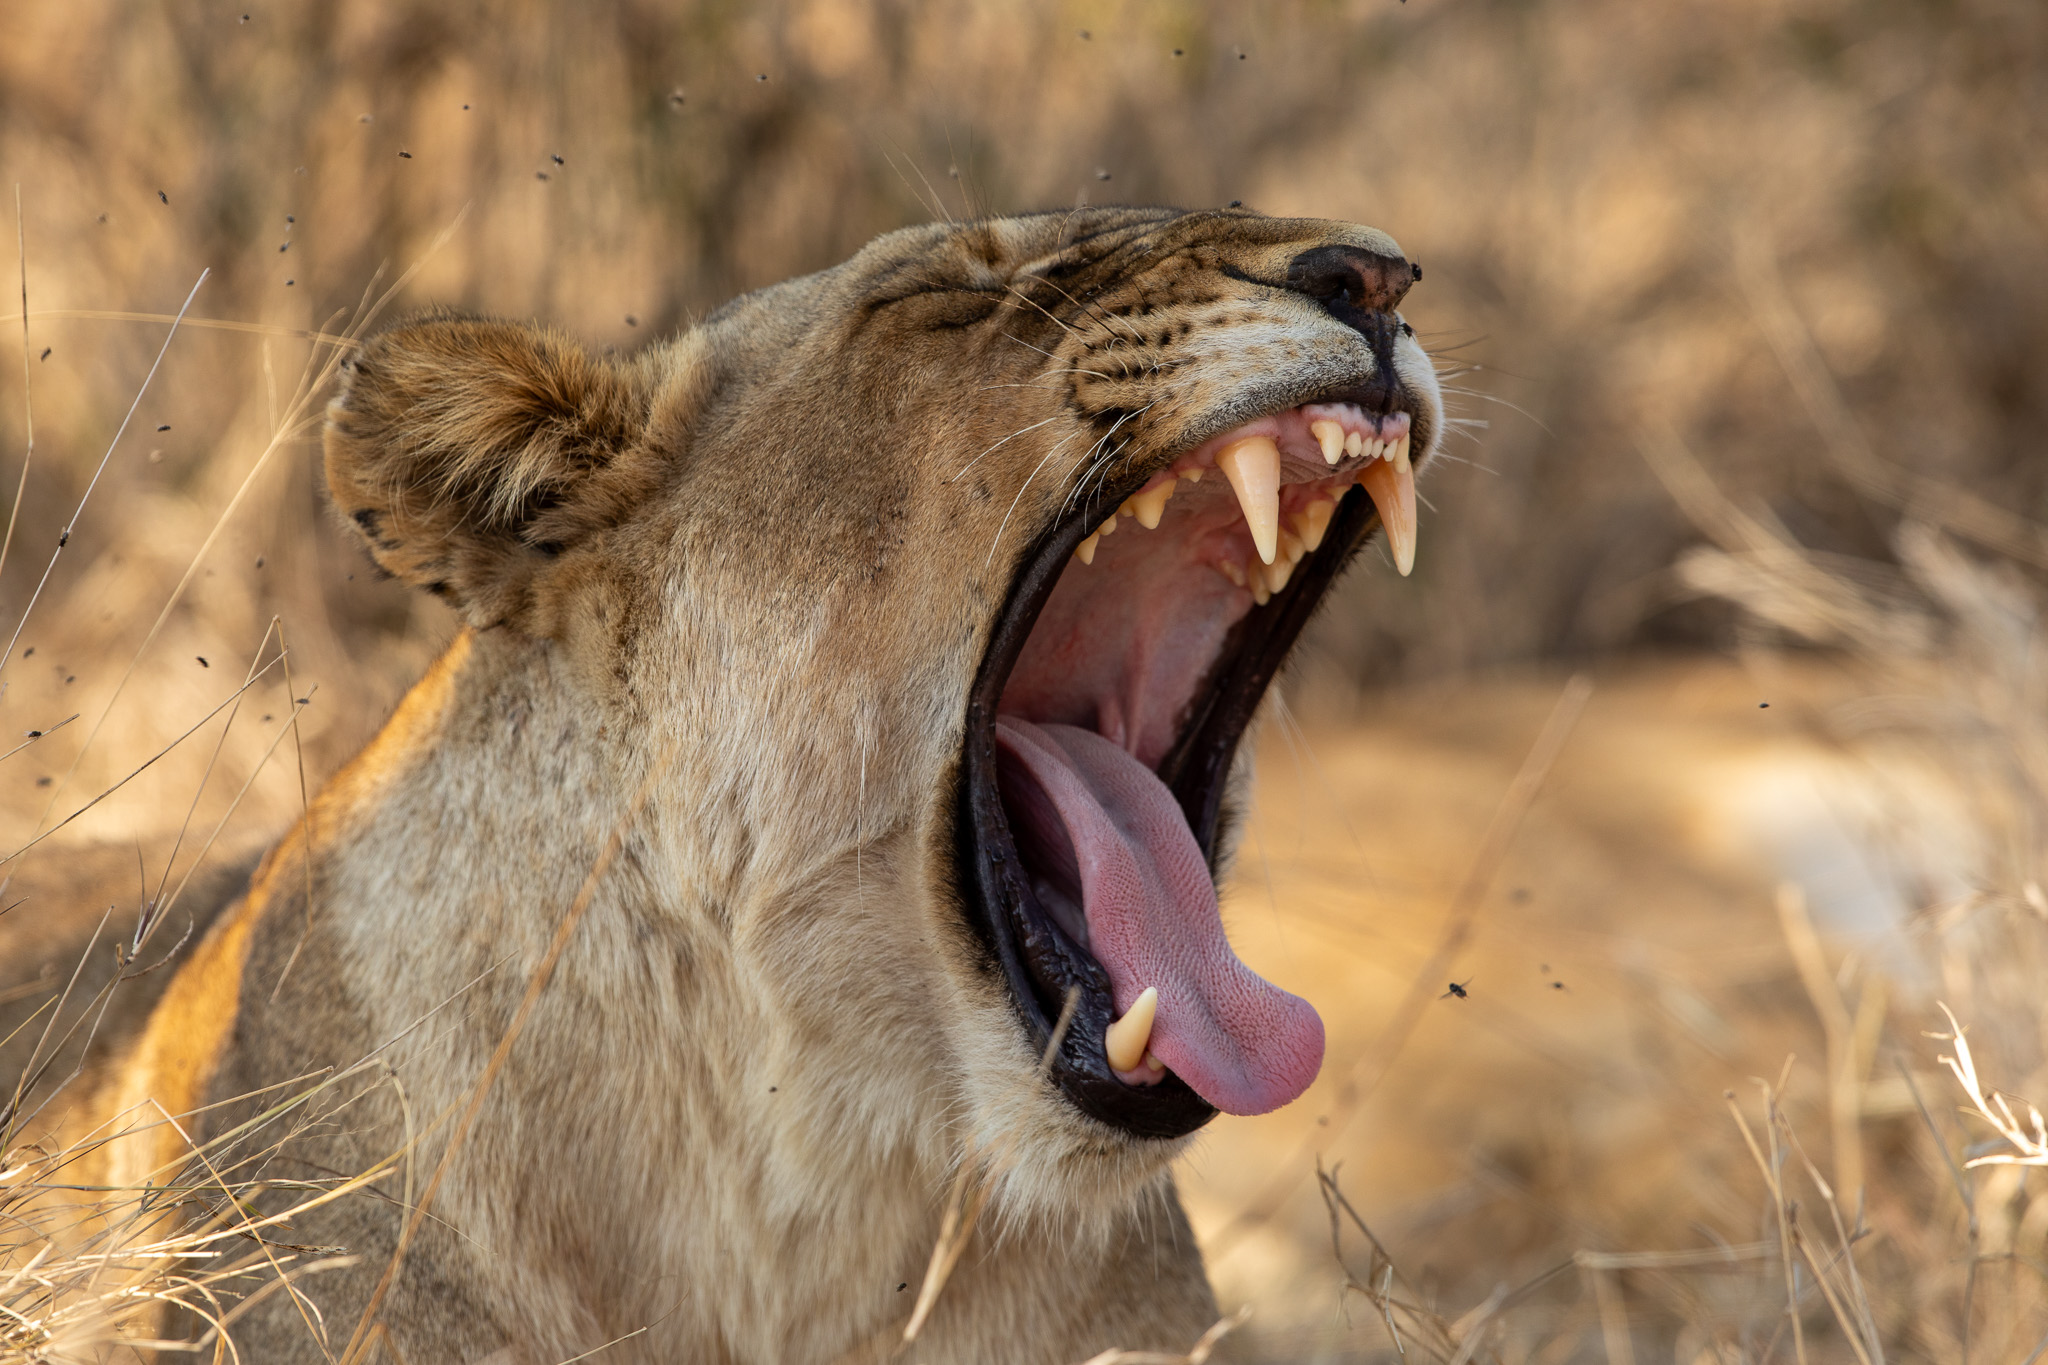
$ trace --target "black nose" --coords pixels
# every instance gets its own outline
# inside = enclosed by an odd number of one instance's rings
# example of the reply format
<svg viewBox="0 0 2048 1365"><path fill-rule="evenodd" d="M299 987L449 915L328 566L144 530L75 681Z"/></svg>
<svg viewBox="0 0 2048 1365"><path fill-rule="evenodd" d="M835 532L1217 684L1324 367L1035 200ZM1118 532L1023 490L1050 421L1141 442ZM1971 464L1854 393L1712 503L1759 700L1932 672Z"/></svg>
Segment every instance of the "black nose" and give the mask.
<svg viewBox="0 0 2048 1365"><path fill-rule="evenodd" d="M1310 249L1296 256L1289 264L1287 287L1318 300L1342 318L1341 310L1384 313L1394 310L1421 273L1421 268L1400 257L1383 255L1352 246L1334 245Z"/></svg>
<svg viewBox="0 0 2048 1365"><path fill-rule="evenodd" d="M1392 313L1413 283L1421 277L1421 267L1400 257L1378 254L1353 246L1334 245L1309 249L1290 261L1286 286L1316 300L1336 320L1358 332L1368 344L1375 360L1373 376L1358 390L1341 395L1341 401L1357 402L1367 412L1382 415L1406 407L1392 353L1404 325Z"/></svg>

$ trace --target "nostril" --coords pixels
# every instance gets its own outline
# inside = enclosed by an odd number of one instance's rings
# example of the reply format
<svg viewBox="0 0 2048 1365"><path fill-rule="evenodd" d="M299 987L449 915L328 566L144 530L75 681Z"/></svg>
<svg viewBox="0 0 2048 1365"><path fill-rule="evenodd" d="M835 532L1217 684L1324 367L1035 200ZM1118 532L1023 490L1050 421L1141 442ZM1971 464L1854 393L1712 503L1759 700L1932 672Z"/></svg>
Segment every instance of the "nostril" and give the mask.
<svg viewBox="0 0 2048 1365"><path fill-rule="evenodd" d="M1312 248L1297 255L1288 266L1287 287L1318 300L1347 322L1352 320L1345 314L1356 311L1385 313L1393 310L1420 275L1420 268L1398 256L1383 255L1345 244Z"/></svg>

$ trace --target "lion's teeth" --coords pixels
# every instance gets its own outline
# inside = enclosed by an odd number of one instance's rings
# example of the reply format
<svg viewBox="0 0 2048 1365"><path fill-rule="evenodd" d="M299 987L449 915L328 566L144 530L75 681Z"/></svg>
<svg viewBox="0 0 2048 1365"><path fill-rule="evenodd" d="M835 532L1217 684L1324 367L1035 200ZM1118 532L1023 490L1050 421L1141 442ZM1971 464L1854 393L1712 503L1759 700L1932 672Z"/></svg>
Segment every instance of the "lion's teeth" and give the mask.
<svg viewBox="0 0 2048 1365"><path fill-rule="evenodd" d="M1097 530L1094 534L1099 537L1111 534L1117 529L1118 517L1114 512Z"/></svg>
<svg viewBox="0 0 2048 1365"><path fill-rule="evenodd" d="M1294 561L1283 557L1272 564L1264 567L1263 574L1268 592L1276 595L1284 589L1290 579L1295 567Z"/></svg>
<svg viewBox="0 0 2048 1365"><path fill-rule="evenodd" d="M1325 419L1310 423L1311 433L1318 442L1327 464L1335 466L1343 456L1346 434L1342 424L1336 421Z"/></svg>
<svg viewBox="0 0 2048 1365"><path fill-rule="evenodd" d="M1195 467L1182 472L1178 477L1192 484L1196 484L1200 482L1205 471L1199 467Z"/></svg>
<svg viewBox="0 0 2048 1365"><path fill-rule="evenodd" d="M1236 586L1242 588L1246 586L1247 579L1244 566L1235 560L1223 560L1218 562L1216 566L1219 572Z"/></svg>
<svg viewBox="0 0 2048 1365"><path fill-rule="evenodd" d="M1279 453L1277 445L1271 438L1259 436L1235 442L1217 455L1217 465L1224 473L1236 495L1261 560L1268 565L1274 561L1277 547L1279 472Z"/></svg>
<svg viewBox="0 0 2048 1365"><path fill-rule="evenodd" d="M1318 499L1305 507L1295 518L1295 527L1306 549L1311 552L1319 548L1325 535L1336 506L1335 500Z"/></svg>
<svg viewBox="0 0 2048 1365"><path fill-rule="evenodd" d="M1376 438L1367 438L1362 452L1369 458L1378 458L1383 456L1388 448L1388 443Z"/></svg>
<svg viewBox="0 0 2048 1365"><path fill-rule="evenodd" d="M1156 485L1134 496L1129 504L1139 524L1146 529L1156 529L1160 522L1165 505L1172 496L1175 488L1175 479L1169 478L1164 482Z"/></svg>
<svg viewBox="0 0 2048 1365"><path fill-rule="evenodd" d="M1347 436L1345 442L1345 451L1348 456L1357 457L1364 451L1364 438L1362 434L1357 432L1350 432Z"/></svg>
<svg viewBox="0 0 2048 1365"><path fill-rule="evenodd" d="M1105 1052L1113 1070L1129 1072L1136 1069L1145 1058L1157 1010L1158 994L1156 987L1146 987L1123 1016L1110 1024L1105 1033Z"/></svg>
<svg viewBox="0 0 2048 1365"><path fill-rule="evenodd" d="M1304 557L1307 552L1307 547L1304 541L1293 529L1283 529L1280 533L1280 562L1292 565Z"/></svg>
<svg viewBox="0 0 2048 1365"><path fill-rule="evenodd" d="M1095 552L1100 539L1100 532L1090 535L1079 544L1074 552L1076 557L1085 565L1092 565Z"/></svg>
<svg viewBox="0 0 2048 1365"><path fill-rule="evenodd" d="M1412 465L1405 457L1392 460L1376 460L1367 466L1359 479L1378 509L1397 568L1405 577L1412 571L1416 547L1417 527L1414 478Z"/></svg>

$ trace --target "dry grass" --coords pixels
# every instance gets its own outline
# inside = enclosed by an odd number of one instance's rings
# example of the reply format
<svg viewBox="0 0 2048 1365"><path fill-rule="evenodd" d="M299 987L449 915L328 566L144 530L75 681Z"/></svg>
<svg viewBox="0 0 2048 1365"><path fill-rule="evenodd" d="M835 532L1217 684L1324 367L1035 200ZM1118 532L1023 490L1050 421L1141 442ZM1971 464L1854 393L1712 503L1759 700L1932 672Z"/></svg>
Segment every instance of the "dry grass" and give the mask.
<svg viewBox="0 0 2048 1365"><path fill-rule="evenodd" d="M1403 5L1085 3L1027 10L962 0L365 4L238 11L90 0L11 14L0 50L0 181L19 186L22 316L0 320L0 483L10 514L0 565L0 853L8 879L106 844L137 853L136 896L107 922L121 957L29 981L47 1038L0 1131L0 1362L89 1359L158 1300L185 1304L192 1347L256 1285L318 1301L317 1270L334 1259L252 1214L258 1166L191 1164L156 1193L65 1189L107 1135L69 1128L85 1036L120 1020L120 987L178 943L180 895L280 831L451 632L445 609L376 581L326 524L309 433L338 344L379 317L431 303L545 318L618 346L682 325L736 291L830 263L877 231L930 216L1113 199L1224 202L1379 223L1428 266L1413 319L1450 363L1460 417L1492 424L1435 478L1417 578L1363 573L1312 637L1264 751L1266 788L1230 901L1247 956L1316 1000L1332 1027L1330 1074L1282 1115L1217 1125L1181 1178L1225 1300L1254 1314L1220 1346L1288 1360L2032 1360L2047 1337L2048 1197L2036 1191L2048 1050L2039 986L2048 965L2048 751L2038 635L2048 557L2048 176L2048 10L2026 0L1763 0L1750 4L1422 0ZM1568 662L1597 682L1570 737L1525 768ZM364 1178L413 1205L405 1154Z"/></svg>

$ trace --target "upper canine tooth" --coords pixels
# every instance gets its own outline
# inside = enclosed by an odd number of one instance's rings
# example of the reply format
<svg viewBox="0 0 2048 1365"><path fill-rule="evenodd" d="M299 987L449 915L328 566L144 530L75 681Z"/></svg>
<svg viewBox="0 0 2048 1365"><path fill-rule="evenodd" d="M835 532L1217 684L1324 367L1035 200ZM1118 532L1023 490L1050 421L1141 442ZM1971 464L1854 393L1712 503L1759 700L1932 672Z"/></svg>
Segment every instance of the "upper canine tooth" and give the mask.
<svg viewBox="0 0 2048 1365"><path fill-rule="evenodd" d="M1129 503L1140 525L1146 529L1154 529L1159 525L1166 503L1173 496L1176 480L1170 477L1166 481L1135 495Z"/></svg>
<svg viewBox="0 0 2048 1365"><path fill-rule="evenodd" d="M1279 472L1279 452L1275 440L1259 435L1235 442L1217 455L1217 463L1235 492L1260 558L1266 564L1273 563L1277 549Z"/></svg>
<svg viewBox="0 0 2048 1365"><path fill-rule="evenodd" d="M1413 466L1405 459L1377 460L1366 466L1360 480L1378 509L1397 568L1404 577L1412 571L1415 556L1417 527Z"/></svg>
<svg viewBox="0 0 2048 1365"><path fill-rule="evenodd" d="M1319 444L1326 463L1335 466L1343 456L1345 443L1345 432L1342 424L1333 420L1324 419L1311 422L1310 431Z"/></svg>
<svg viewBox="0 0 2048 1365"><path fill-rule="evenodd" d="M1112 1068L1118 1071L1130 1071L1137 1068L1147 1052L1157 1010L1158 994L1156 987L1146 987L1123 1016L1110 1024L1105 1033L1105 1052Z"/></svg>
<svg viewBox="0 0 2048 1365"><path fill-rule="evenodd" d="M1079 544L1074 552L1075 556L1085 565L1092 565L1093 558L1100 539L1100 531L1090 535Z"/></svg>
<svg viewBox="0 0 2048 1365"><path fill-rule="evenodd" d="M1364 448L1364 438L1360 432L1349 432L1346 438L1345 445L1346 454L1353 457L1360 455Z"/></svg>

